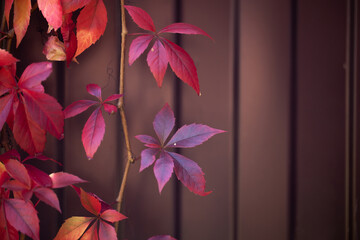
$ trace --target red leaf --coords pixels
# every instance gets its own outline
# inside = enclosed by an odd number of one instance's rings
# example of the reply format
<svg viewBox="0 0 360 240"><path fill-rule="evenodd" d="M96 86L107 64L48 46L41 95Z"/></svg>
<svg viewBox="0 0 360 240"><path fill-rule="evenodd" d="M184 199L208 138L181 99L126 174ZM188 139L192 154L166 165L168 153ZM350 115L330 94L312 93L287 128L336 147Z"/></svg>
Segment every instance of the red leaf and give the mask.
<svg viewBox="0 0 360 240"><path fill-rule="evenodd" d="M167 55L164 47L160 41L156 40L153 46L149 52L147 56L147 62L153 75L154 76L159 87L163 86L162 85L163 79L167 68L168 62Z"/></svg>
<svg viewBox="0 0 360 240"><path fill-rule="evenodd" d="M70 63L73 59L75 55L77 48L77 40L76 35L74 31L75 27L75 25L72 19L72 13L68 13L63 16L63 23L61 27L61 33L63 37L64 44L66 55L66 59L67 65L68 67Z"/></svg>
<svg viewBox="0 0 360 240"><path fill-rule="evenodd" d="M102 101L101 94L101 87L99 85L95 84L88 84L86 87L88 93L96 97L101 101Z"/></svg>
<svg viewBox="0 0 360 240"><path fill-rule="evenodd" d="M74 175L64 172L58 172L50 174L50 178L52 179L52 188L60 188L68 186L74 184L86 182L88 182Z"/></svg>
<svg viewBox="0 0 360 240"><path fill-rule="evenodd" d="M204 31L200 28L196 26L190 24L184 23L174 23L165 27L158 32L159 33L171 33L190 34L198 34L206 36L212 39L210 35L209 35Z"/></svg>
<svg viewBox="0 0 360 240"><path fill-rule="evenodd" d="M12 110L13 101L14 101L15 94L9 94L0 98L0 128L1 130L4 124L7 119L10 112L10 110Z"/></svg>
<svg viewBox="0 0 360 240"><path fill-rule="evenodd" d="M116 100L122 97L122 94L114 94L110 96L103 101L103 102L107 102L111 101Z"/></svg>
<svg viewBox="0 0 360 240"><path fill-rule="evenodd" d="M56 30L61 27L62 23L62 14L63 16L62 9L61 0L37 0L38 6L40 10L50 26L54 28L56 32Z"/></svg>
<svg viewBox="0 0 360 240"><path fill-rule="evenodd" d="M0 156L0 161L3 161L9 159L16 159L20 161L21 159L20 155L17 150L13 149L11 150L10 150L1 155Z"/></svg>
<svg viewBox="0 0 360 240"><path fill-rule="evenodd" d="M10 178L10 177L6 170L6 169L3 163L0 162L0 186L1 186L6 182L11 179Z"/></svg>
<svg viewBox="0 0 360 240"><path fill-rule="evenodd" d="M98 102L91 100L80 100L71 104L67 107L65 108L64 113L65 119L75 116L83 112Z"/></svg>
<svg viewBox="0 0 360 240"><path fill-rule="evenodd" d="M52 71L52 63L50 62L38 62L40 63L35 63L31 64L25 69L20 78L18 84L19 88L43 93L44 92L44 88L41 84L41 82L47 79L51 73Z"/></svg>
<svg viewBox="0 0 360 240"><path fill-rule="evenodd" d="M36 210L30 202L25 202L24 200L16 199L5 199L4 202L6 217L9 222L14 228L23 233L27 235L35 240L39 240L39 221Z"/></svg>
<svg viewBox="0 0 360 240"><path fill-rule="evenodd" d="M101 208L101 204L99 200L93 196L81 189L81 193L80 198L82 206L88 211L96 216L100 214Z"/></svg>
<svg viewBox="0 0 360 240"><path fill-rule="evenodd" d="M11 54L5 50L4 49L0 49L0 66L4 66L9 65L15 63L20 60L13 57L12 54ZM7 2L6 0L5 4Z"/></svg>
<svg viewBox="0 0 360 240"><path fill-rule="evenodd" d="M63 61L66 59L66 55L65 50L64 43L59 40L57 36L50 36L45 44L43 49L43 53L46 57L47 60L54 61Z"/></svg>
<svg viewBox="0 0 360 240"><path fill-rule="evenodd" d="M39 127L39 125L30 118L23 105L24 104L19 104L17 108L16 113L14 119L13 133L16 141L22 149L24 149L28 154L33 155L43 152L45 145L46 140L45 131Z"/></svg>
<svg viewBox="0 0 360 240"><path fill-rule="evenodd" d="M161 38L165 48L170 65L173 70L178 77L183 81L190 86L196 91L198 95L200 95L199 80L198 81L197 71L194 63L192 59L186 51L174 43L166 39Z"/></svg>
<svg viewBox="0 0 360 240"><path fill-rule="evenodd" d="M53 162L56 163L61 166L62 164L54 159L53 159L42 154L38 154L34 156L29 156L24 159L23 162L24 162L31 159L37 159L43 161L48 161L48 160Z"/></svg>
<svg viewBox="0 0 360 240"><path fill-rule="evenodd" d="M41 188L36 188L34 189L34 193L37 198L50 206L54 208L61 213L61 211L59 201L57 196L54 191L48 188L40 187Z"/></svg>
<svg viewBox="0 0 360 240"><path fill-rule="evenodd" d="M9 17L12 5L14 0L5 0L4 14L7 22L7 26L9 27Z"/></svg>
<svg viewBox="0 0 360 240"><path fill-rule="evenodd" d="M198 124L191 124L189 125L185 125L180 128L173 136L169 141L166 146L167 147L171 147L188 148L197 146L208 140L208 139L217 134L225 132L223 130L215 129L210 127L206 125Z"/></svg>
<svg viewBox="0 0 360 240"><path fill-rule="evenodd" d="M25 190L29 190L30 188L26 185L17 180L10 180L6 182L2 185L2 187L7 189L8 190L14 191L14 195L15 193L15 191L20 192L20 197L16 197L15 195L15 198L24 199L24 198L21 192Z"/></svg>
<svg viewBox="0 0 360 240"><path fill-rule="evenodd" d="M29 190L31 186L31 180L27 170L26 169L24 165L17 160L12 159L8 159L4 161L4 165L5 165L7 171L11 177L17 180L26 186L27 186Z"/></svg>
<svg viewBox="0 0 360 240"><path fill-rule="evenodd" d="M81 240L99 240L98 233L97 228L98 230L98 223L99 221L98 220L87 230L86 231L80 239Z"/></svg>
<svg viewBox="0 0 360 240"><path fill-rule="evenodd" d="M155 27L152 19L148 13L142 9L138 7L126 5L124 6L135 23L142 29L150 31L155 32Z"/></svg>
<svg viewBox="0 0 360 240"><path fill-rule="evenodd" d="M174 127L175 123L174 113L173 112L168 104L165 104L163 108L157 113L153 122L153 126L155 131L157 135L160 140L161 144L164 144L168 137Z"/></svg>
<svg viewBox="0 0 360 240"><path fill-rule="evenodd" d="M109 113L110 114L112 114L116 112L117 111L117 107L113 105L105 103L103 105L105 111Z"/></svg>
<svg viewBox="0 0 360 240"><path fill-rule="evenodd" d="M50 177L44 172L33 166L28 164L24 164L31 179L41 186L44 187L52 187L52 181Z"/></svg>
<svg viewBox="0 0 360 240"><path fill-rule="evenodd" d="M91 1L89 0L61 0L62 4L63 10L64 13L68 13L76 11L78 9L83 7Z"/></svg>
<svg viewBox="0 0 360 240"><path fill-rule="evenodd" d="M112 223L120 221L125 219L128 218L117 211L112 209L110 209L105 211L100 215L100 219L101 218L107 221Z"/></svg>
<svg viewBox="0 0 360 240"><path fill-rule="evenodd" d="M170 179L173 172L174 164L173 160L172 159L169 155L165 153L161 153L160 158L155 162L154 169L154 173L158 183L159 192L161 193L162 190L165 185Z"/></svg>
<svg viewBox="0 0 360 240"><path fill-rule="evenodd" d="M192 192L201 196L205 196L211 193L211 191L209 192L205 192L205 181L204 174L199 166L193 161L179 154L171 152L167 153L174 159L174 163L175 173L178 179Z"/></svg>
<svg viewBox="0 0 360 240"><path fill-rule="evenodd" d="M99 227L99 239L113 240L117 240L117 235L113 226L105 222L101 221L100 220Z"/></svg>
<svg viewBox="0 0 360 240"><path fill-rule="evenodd" d="M86 49L96 42L104 32L106 27L107 21L107 14L105 6L102 0L91 0L81 11L77 19L77 37L78 45L75 57L82 53Z"/></svg>
<svg viewBox="0 0 360 240"><path fill-rule="evenodd" d="M85 125L82 132L82 140L85 151L87 156L89 160L93 158L93 156L97 150L104 136L105 130L105 123L100 108L97 108L91 115L85 124Z"/></svg>
<svg viewBox="0 0 360 240"><path fill-rule="evenodd" d="M149 240L177 240L169 235L157 235L159 236L154 236L148 239Z"/></svg>
<svg viewBox="0 0 360 240"><path fill-rule="evenodd" d="M15 0L14 5L14 19L13 21L14 29L16 36L17 44L16 42L16 47L18 47L26 32L29 24L30 19L31 7L31 0Z"/></svg>
<svg viewBox="0 0 360 240"><path fill-rule="evenodd" d="M141 153L141 164L139 172L143 171L145 169L153 164L156 159L156 154L160 151L157 149L150 148L143 150Z"/></svg>
<svg viewBox="0 0 360 240"><path fill-rule="evenodd" d="M147 34L146 35L142 35L134 39L131 44L129 50L129 65L131 66L136 59L144 52L153 38L155 36Z"/></svg>
<svg viewBox="0 0 360 240"><path fill-rule="evenodd" d="M19 235L17 230L10 224L9 223L6 219L5 213L4 206L5 205L1 204L0 209L0 239L5 240L17 240L19 239Z"/></svg>
<svg viewBox="0 0 360 240"><path fill-rule="evenodd" d="M43 129L47 130L51 134L59 139L63 138L64 117L61 106L56 100L56 99L44 93L34 92L35 91L22 90L23 94L23 99L28 112L31 118Z"/></svg>
<svg viewBox="0 0 360 240"><path fill-rule="evenodd" d="M54 239L55 240L70 240L79 239L89 225L94 219L93 217L71 217L64 222L59 231Z"/></svg>

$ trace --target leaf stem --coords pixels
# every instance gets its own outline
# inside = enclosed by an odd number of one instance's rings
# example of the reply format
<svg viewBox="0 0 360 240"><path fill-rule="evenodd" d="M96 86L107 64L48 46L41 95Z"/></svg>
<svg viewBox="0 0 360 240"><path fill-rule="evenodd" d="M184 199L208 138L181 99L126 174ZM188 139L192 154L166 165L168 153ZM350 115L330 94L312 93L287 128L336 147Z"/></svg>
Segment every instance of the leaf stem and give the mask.
<svg viewBox="0 0 360 240"><path fill-rule="evenodd" d="M116 200L117 202L117 211L120 212L123 200L124 192L131 163L135 161L132 152L129 138L128 129L125 111L124 106L124 95L118 101L118 106L122 124L124 135L127 152L127 162L125 167L123 176L118 196ZM120 69L119 90L119 94L124 94L124 84L125 62L125 52L126 36L128 33L126 25L125 12L124 4L124 0L120 0L121 8L121 20L122 24L121 41L121 48ZM118 232L119 224L117 221L115 225L116 232Z"/></svg>

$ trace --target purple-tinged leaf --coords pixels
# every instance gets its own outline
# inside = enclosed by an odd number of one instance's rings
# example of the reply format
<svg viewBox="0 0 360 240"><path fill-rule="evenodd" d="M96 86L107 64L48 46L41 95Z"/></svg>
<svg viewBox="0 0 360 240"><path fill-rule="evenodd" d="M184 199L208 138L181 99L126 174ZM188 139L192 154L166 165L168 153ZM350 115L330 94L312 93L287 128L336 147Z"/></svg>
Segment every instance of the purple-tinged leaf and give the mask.
<svg viewBox="0 0 360 240"><path fill-rule="evenodd" d="M85 151L87 156L89 160L92 159L100 144L103 139L105 131L105 123L100 108L97 108L91 115L85 124L85 125L82 132L82 140Z"/></svg>
<svg viewBox="0 0 360 240"><path fill-rule="evenodd" d="M104 103L103 105L104 109L107 113L112 114L116 112L117 111L117 107L111 104Z"/></svg>
<svg viewBox="0 0 360 240"><path fill-rule="evenodd" d="M112 223L120 221L126 219L127 217L117 211L112 209L109 209L105 211L100 215L100 219L101 218L107 221Z"/></svg>
<svg viewBox="0 0 360 240"><path fill-rule="evenodd" d="M126 5L124 6L135 23L142 29L154 32L156 31L155 28L154 24L152 19L148 13L142 9L138 7Z"/></svg>
<svg viewBox="0 0 360 240"><path fill-rule="evenodd" d="M61 211L59 201L57 196L54 191L48 188L47 188L39 187L41 188L36 188L34 189L34 193L37 198L50 206L54 208L61 213Z"/></svg>
<svg viewBox="0 0 360 240"><path fill-rule="evenodd" d="M89 94L90 94L96 97L101 101L102 101L101 94L101 89L99 85L95 84L88 84L86 87Z"/></svg>
<svg viewBox="0 0 360 240"><path fill-rule="evenodd" d="M31 186L31 180L27 170L24 165L17 160L12 159L8 159L3 161L7 171L11 177L17 180L26 186L27 186L28 190Z"/></svg>
<svg viewBox="0 0 360 240"><path fill-rule="evenodd" d="M18 84L19 88L43 93L44 92L44 88L41 84L42 81L46 80L51 73L52 71L52 63L50 62L41 62L39 63L35 63L31 64L25 69L20 78Z"/></svg>
<svg viewBox="0 0 360 240"><path fill-rule="evenodd" d="M151 136L145 135L138 135L134 137L140 141L145 144L146 147L153 148L159 148L161 147L159 141Z"/></svg>
<svg viewBox="0 0 360 240"><path fill-rule="evenodd" d="M151 165L153 164L156 159L156 155L159 151L159 149L149 148L147 148L141 152L141 164L139 172L143 171L145 169Z"/></svg>
<svg viewBox="0 0 360 240"><path fill-rule="evenodd" d="M149 52L147 56L147 63L159 87L163 86L162 85L163 80L168 64L168 60L166 51L164 47L160 41L156 40L153 46Z"/></svg>
<svg viewBox="0 0 360 240"><path fill-rule="evenodd" d="M1 130L3 126L6 121L12 107L15 95L16 94L9 94L2 97L0 97L0 128Z"/></svg>
<svg viewBox="0 0 360 240"><path fill-rule="evenodd" d="M9 159L15 159L20 160L20 158L21 160L20 155L17 150L13 149L11 150L10 150L1 155L0 156L0 161L3 161Z"/></svg>
<svg viewBox="0 0 360 240"><path fill-rule="evenodd" d="M52 187L52 181L50 177L44 172L33 166L28 164L24 164L24 165L26 168L31 179L41 186L44 187Z"/></svg>
<svg viewBox="0 0 360 240"><path fill-rule="evenodd" d="M39 240L39 221L36 210L30 202L25 202L24 200L16 199L5 199L4 202L6 217L10 224L17 230L27 235L35 240Z"/></svg>
<svg viewBox="0 0 360 240"><path fill-rule="evenodd" d="M161 38L165 48L167 55L168 60L171 67L175 74L183 81L194 89L199 96L200 92L199 82L195 65L192 59L188 53L183 49L179 46L172 42L166 39Z"/></svg>
<svg viewBox="0 0 360 240"><path fill-rule="evenodd" d="M159 236L154 236L148 239L149 240L177 240L169 235L157 235Z"/></svg>
<svg viewBox="0 0 360 240"><path fill-rule="evenodd" d="M170 179L173 172L174 167L174 163L170 155L166 153L162 153L161 152L160 157L155 163L154 168L154 173L158 183L159 192L161 193L162 190L165 185Z"/></svg>
<svg viewBox="0 0 360 240"><path fill-rule="evenodd" d="M167 147L172 147L187 148L194 147L201 144L206 141L213 136L220 133L224 132L223 130L215 129L210 127L206 125L198 124L191 124L189 125L185 125L178 130L169 141L166 146Z"/></svg>
<svg viewBox="0 0 360 240"><path fill-rule="evenodd" d="M114 94L110 96L103 101L103 102L107 102L111 101L116 100L122 97L122 94Z"/></svg>
<svg viewBox="0 0 360 240"><path fill-rule="evenodd" d="M103 221L100 221L99 224L99 238L100 240L104 239L109 240L116 240L118 239L117 236L115 229L113 226Z"/></svg>
<svg viewBox="0 0 360 240"><path fill-rule="evenodd" d="M64 172L57 172L49 175L52 180L52 188L61 188L74 184L88 182L74 175Z"/></svg>
<svg viewBox="0 0 360 240"><path fill-rule="evenodd" d="M209 192L205 192L205 181L204 174L199 166L193 161L179 154L171 152L167 153L172 157L174 164L175 173L178 179L192 192L201 196L205 196L211 193L211 191Z"/></svg>
<svg viewBox="0 0 360 240"><path fill-rule="evenodd" d="M134 39L131 44L129 50L129 65L131 66L136 59L144 52L153 38L155 36L147 34L146 35L142 35Z"/></svg>
<svg viewBox="0 0 360 240"><path fill-rule="evenodd" d="M153 122L153 126L156 133L162 145L164 144L175 125L175 120L173 112L168 104L165 104L163 108L157 113Z"/></svg>
<svg viewBox="0 0 360 240"><path fill-rule="evenodd" d="M65 119L75 116L83 112L89 108L99 102L91 100L80 100L75 102L74 102L67 107L66 107L64 111L63 110Z"/></svg>
<svg viewBox="0 0 360 240"><path fill-rule="evenodd" d="M174 23L165 27L158 32L159 33L170 33L189 34L198 34L206 36L212 39L210 35L205 32L205 31L198 27L190 24L184 23Z"/></svg>

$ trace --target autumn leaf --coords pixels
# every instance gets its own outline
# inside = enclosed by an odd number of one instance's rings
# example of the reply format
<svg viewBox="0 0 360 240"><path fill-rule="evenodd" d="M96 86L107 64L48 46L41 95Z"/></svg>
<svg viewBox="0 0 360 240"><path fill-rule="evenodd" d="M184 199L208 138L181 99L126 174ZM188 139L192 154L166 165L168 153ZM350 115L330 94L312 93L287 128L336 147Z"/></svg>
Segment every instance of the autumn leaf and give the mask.
<svg viewBox="0 0 360 240"><path fill-rule="evenodd" d="M169 235L157 235L159 236L154 236L148 239L149 240L177 240Z"/></svg>
<svg viewBox="0 0 360 240"><path fill-rule="evenodd" d="M148 13L142 9L138 7L127 5L123 6L125 7L129 14L132 18L135 23L142 29L150 31L155 32L155 27L152 19Z"/></svg>
<svg viewBox="0 0 360 240"><path fill-rule="evenodd" d="M16 47L18 47L24 36L27 30L30 21L31 7L31 0L14 0L14 17L13 21L14 29L16 36Z"/></svg>
<svg viewBox="0 0 360 240"><path fill-rule="evenodd" d="M77 19L77 25L76 23L77 31L77 35L76 33L78 45L76 50L75 57L79 55L86 49L96 42L103 34L105 30L107 22L107 14L105 6L102 0L91 0L81 11Z"/></svg>
<svg viewBox="0 0 360 240"><path fill-rule="evenodd" d="M91 0L61 0L63 10L64 14L70 13L76 11L76 10L81 8L88 4Z"/></svg>
<svg viewBox="0 0 360 240"><path fill-rule="evenodd" d="M37 0L38 6L40 10L50 26L56 31L57 29L61 27L62 23L62 19L63 13L62 9L61 0Z"/></svg>
<svg viewBox="0 0 360 240"><path fill-rule="evenodd" d="M66 57L67 66L69 66L70 62L73 60L77 49L77 45L78 43L74 29L75 29L75 25L72 19L72 13L68 13L63 16L63 22L61 28L61 33L63 38Z"/></svg>
<svg viewBox="0 0 360 240"><path fill-rule="evenodd" d="M52 181L52 188L60 188L68 186L74 184L88 182L82 179L77 176L73 175L69 173L63 172L57 172L49 175Z"/></svg>
<svg viewBox="0 0 360 240"><path fill-rule="evenodd" d="M185 148L193 147L203 143L215 135L224 132L223 130L215 129L205 125L197 124L186 125L176 131L174 135L168 140L169 136L173 129L175 124L174 114L168 104L166 104L155 117L153 124L155 132L159 140L147 135L137 135L136 138L148 147L141 152L141 159L140 172L150 166L154 163L154 171L155 177L158 183L159 192L161 193L162 189L169 180L174 170L177 177L190 191L198 195L203 196L207 195L212 192L205 192L205 181L204 174L199 166L194 161L179 154L171 152L169 150L176 147Z"/></svg>
<svg viewBox="0 0 360 240"><path fill-rule="evenodd" d="M66 55L65 50L64 43L59 40L57 36L50 36L48 40L45 44L44 46L43 53L46 57L47 60L54 61L62 61L66 60Z"/></svg>
<svg viewBox="0 0 360 240"><path fill-rule="evenodd" d="M0 67L3 66L5 66L16 63L18 60L19 62L19 60L12 56L12 54L3 49L0 49Z"/></svg>
<svg viewBox="0 0 360 240"><path fill-rule="evenodd" d="M68 240L79 239L84 232L88 227L90 224L94 219L93 217L71 217L65 221L59 230L59 231L54 239L55 240Z"/></svg>

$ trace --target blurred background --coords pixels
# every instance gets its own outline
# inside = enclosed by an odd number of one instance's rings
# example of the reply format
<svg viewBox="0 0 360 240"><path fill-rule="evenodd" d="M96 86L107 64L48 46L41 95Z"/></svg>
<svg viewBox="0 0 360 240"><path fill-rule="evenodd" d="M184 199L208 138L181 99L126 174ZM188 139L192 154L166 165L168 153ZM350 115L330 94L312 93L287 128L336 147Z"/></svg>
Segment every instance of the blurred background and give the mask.
<svg viewBox="0 0 360 240"><path fill-rule="evenodd" d="M145 240L154 235L169 234L180 240L258 240L313 239L320 240L359 239L359 227L358 196L360 192L358 154L359 91L357 71L360 67L359 42L359 4L357 0L177 0L139 0L126 3L142 8L151 15L158 30L174 22L186 22L200 27L213 37L214 41L202 36L177 36L169 34L169 38L181 45L193 58L197 68L202 96L197 96L194 90L177 79L168 67L162 89L158 87L146 64L146 55L141 56L131 67L126 65L125 105L134 155L139 156L144 146L133 137L138 134L154 135L152 122L157 112L168 102L180 124L200 123L228 131L193 149L182 150L181 153L197 162L205 172L206 190L214 192L206 197L196 196L172 178L160 196L152 167L139 174L139 161L131 166L122 213L130 218L121 222L122 236L118 239ZM126 157L119 115L105 116L106 128L105 137L93 160L88 161L81 143L81 131L91 110L79 116L65 121L65 139L59 142L49 137L46 154L63 163L62 169L90 181L80 186L113 204L118 193ZM87 83L98 83L103 89L103 97L118 92L120 41L121 28L118 1L104 1L108 12L108 24L104 36L93 46L78 57L79 64L72 63L68 69L63 63L56 63L54 74L46 81L47 93L57 97L64 107L79 99L89 99L86 89ZM73 189L60 192L63 217L47 206L40 204L42 231L41 239L52 239L63 220L71 216L85 214ZM24 67L30 62L46 60L41 53L44 42L43 33L48 27L32 17L29 31L16 53ZM143 32L127 16L129 33ZM134 37L128 35L127 48Z"/></svg>

